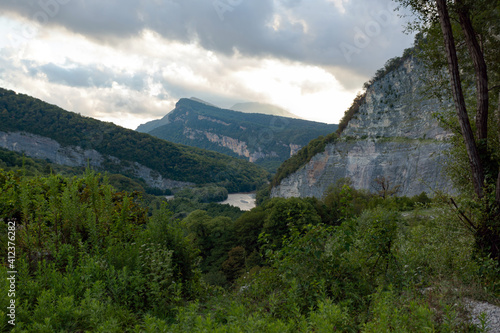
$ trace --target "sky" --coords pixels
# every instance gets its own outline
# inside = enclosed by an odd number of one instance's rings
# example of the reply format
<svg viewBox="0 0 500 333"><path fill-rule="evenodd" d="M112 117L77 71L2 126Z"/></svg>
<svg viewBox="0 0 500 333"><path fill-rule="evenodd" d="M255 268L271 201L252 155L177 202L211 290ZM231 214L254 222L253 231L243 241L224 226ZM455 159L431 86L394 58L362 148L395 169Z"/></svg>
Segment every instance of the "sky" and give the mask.
<svg viewBox="0 0 500 333"><path fill-rule="evenodd" d="M407 18L401 17L405 13L395 10L397 4L389 0L1 0L0 8L0 87L33 96L71 111L133 129L142 123L162 117L174 108L179 98L196 97L224 108L243 102L259 102L277 105L305 119L337 124L363 85L388 59L401 55L404 49L412 45L413 36L403 33Z"/></svg>

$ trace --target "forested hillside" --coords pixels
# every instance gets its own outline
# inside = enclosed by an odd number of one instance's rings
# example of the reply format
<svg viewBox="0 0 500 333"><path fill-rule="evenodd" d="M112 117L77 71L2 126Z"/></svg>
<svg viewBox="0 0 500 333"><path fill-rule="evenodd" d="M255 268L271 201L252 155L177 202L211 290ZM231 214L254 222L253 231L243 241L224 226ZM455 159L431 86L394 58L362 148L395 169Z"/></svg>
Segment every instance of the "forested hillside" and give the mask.
<svg viewBox="0 0 500 333"><path fill-rule="evenodd" d="M231 156L240 156L258 164L270 166L270 170L275 170L279 164L294 154L299 149L318 136L330 134L336 130L339 126L315 122L256 113L247 113L219 108L190 99L182 99L176 104L176 108L160 121L153 121L157 125L164 124L153 129L149 129L149 124L141 125L138 130L148 128L148 133L157 137L174 142L212 150L227 154Z"/></svg>
<svg viewBox="0 0 500 333"><path fill-rule="evenodd" d="M7 132L26 132L50 138L65 146L78 146L84 149L92 149L106 156L113 156L123 161L136 162L154 170L165 178L180 181L191 182L196 184L217 183L225 187L230 191L250 191L266 181L266 172L253 164L224 155L196 148L184 146L156 138L147 134L137 132L70 112L65 111L58 107L28 96L0 88L0 131ZM119 173L120 167L108 162L109 171Z"/></svg>
<svg viewBox="0 0 500 333"><path fill-rule="evenodd" d="M6 255L1 258L0 276L10 276L7 271L16 271L15 280L3 278L0 284L0 329L5 332L239 332L424 332L483 332L469 322L469 315L461 301L464 296L493 302L500 289L494 260L475 257L473 237L440 197L432 201L425 195L412 198L383 198L352 189L348 180L341 182L323 199L273 199L249 212L214 204L198 204L197 211L187 198L170 203L159 200L148 203L137 193L118 192L100 176L88 170L83 176L69 178L61 176L26 177L17 172L0 171L0 212L5 225L0 231L0 242L4 250L15 246L15 257Z"/></svg>
<svg viewBox="0 0 500 333"><path fill-rule="evenodd" d="M487 0L424 1L397 0L419 17L409 27L418 31L414 53L390 60L366 86L366 93L357 96L337 132L317 137L281 166L273 184L284 183L300 170L294 181L303 193L318 188L317 196L300 196L300 191L288 191L289 197L272 197L263 185L257 195L258 206L248 211L212 202L227 196L229 190L248 190L266 182L268 174L255 164L218 153L177 144L71 113L33 98L0 88L0 140L3 144L13 132L33 140L36 150L46 141L32 136L54 139L68 149L76 146L113 156L101 163L113 169L137 161L170 178L197 184L178 191L175 198L145 194L138 180L89 168L59 166L47 160L23 156L21 151L0 151L0 332L27 333L77 332L134 333L328 333L332 332L389 333L500 333L500 38L500 2ZM306 134L287 130L299 123L283 118L251 114L247 124L237 113L190 100L181 100L168 124L200 124L200 129L191 128L190 137L213 130L254 133L245 138L271 145L265 138ZM440 189L403 196L389 177L416 175L429 185L431 178L440 179L443 171L457 190L447 193ZM362 178L376 182L377 188L355 186ZM446 149L446 168L434 159ZM357 178L341 176L353 171ZM388 177L369 178L385 172Z"/></svg>

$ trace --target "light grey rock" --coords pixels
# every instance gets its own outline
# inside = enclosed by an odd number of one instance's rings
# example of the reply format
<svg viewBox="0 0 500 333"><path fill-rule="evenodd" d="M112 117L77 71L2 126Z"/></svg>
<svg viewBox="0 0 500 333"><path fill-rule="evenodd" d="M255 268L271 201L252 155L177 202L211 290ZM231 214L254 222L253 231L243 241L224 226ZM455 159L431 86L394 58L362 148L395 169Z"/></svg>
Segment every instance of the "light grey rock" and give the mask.
<svg viewBox="0 0 500 333"><path fill-rule="evenodd" d="M121 167L124 173L144 180L148 186L161 189L166 189L179 188L194 185L193 183L183 182L163 178L159 173L151 169L136 162L124 162L113 156L104 156L95 150L91 149L85 150L78 146L62 146L56 141L49 138L29 133L21 132L0 132L0 147L16 152L25 154L30 157L48 160L53 163L74 167L83 167L90 166L100 170L103 163L106 159Z"/></svg>
<svg viewBox="0 0 500 333"><path fill-rule="evenodd" d="M400 186L398 195L414 196L422 192L431 193L438 190L448 193L455 193L450 180L446 177L444 169L447 162L445 152L450 146L447 140L452 134L441 128L433 115L450 105L442 105L436 100L426 99L422 94L426 74L423 67L416 62L413 58L409 58L399 67L375 82L367 91L365 101L344 130L340 139L335 143L327 145L324 152L316 155L304 166L283 180L271 192L271 197L322 197L325 191L341 178L347 177L351 178L354 188L376 191L374 180L379 177L385 177L394 186Z"/></svg>
<svg viewBox="0 0 500 333"><path fill-rule="evenodd" d="M400 186L398 195L412 196L425 192L430 193L435 190L452 191L451 185L444 175L442 168L446 163L446 158L442 153L449 146L444 142L420 142L413 140L406 142L378 142L371 140L360 140L353 142L344 142L328 145L324 152L313 157L308 164L289 177L285 178L280 185L272 189L272 197L316 197L321 198L326 190L340 178L350 177L354 188L358 189L377 190L374 181L377 177L385 177L391 184Z"/></svg>
<svg viewBox="0 0 500 333"><path fill-rule="evenodd" d="M485 324L486 332L496 333L500 332L500 307L484 302L480 302L472 300L466 300L466 307L469 311L471 316L471 320L473 324L480 328ZM484 315L483 321L481 318L483 313Z"/></svg>

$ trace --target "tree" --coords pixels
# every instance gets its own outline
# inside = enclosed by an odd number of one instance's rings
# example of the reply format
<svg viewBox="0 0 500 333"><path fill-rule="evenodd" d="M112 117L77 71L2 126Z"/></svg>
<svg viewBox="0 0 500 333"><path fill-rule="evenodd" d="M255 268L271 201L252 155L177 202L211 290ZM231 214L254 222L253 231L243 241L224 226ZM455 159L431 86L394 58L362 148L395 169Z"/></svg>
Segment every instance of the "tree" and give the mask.
<svg viewBox="0 0 500 333"><path fill-rule="evenodd" d="M303 199L299 198L290 198L286 199L282 198L274 198L268 202L265 208L269 213L263 225L263 231L265 242L271 243L271 246L275 248L280 248L285 237L288 237L293 229L300 231L308 224L315 225L319 224L321 220L315 209L310 203Z"/></svg>
<svg viewBox="0 0 500 333"><path fill-rule="evenodd" d="M376 190L377 194L384 199L386 199L391 196L395 195L399 191L401 186L399 185L393 185L389 177L382 176L378 176L378 177L374 179L372 187Z"/></svg>
<svg viewBox="0 0 500 333"><path fill-rule="evenodd" d="M475 232L476 244L479 249L490 254L500 262L500 166L498 152L498 143L500 139L500 127L489 131L488 119L493 116L489 113L491 101L496 97L492 94L500 87L498 73L500 45L498 35L500 28L500 1L473 0L395 0L415 13L417 18L412 28L422 33L421 43L417 46L424 50L420 53L429 56L423 60L437 71L441 70L439 55L445 53L451 92L459 125L458 133L461 137L467 153L470 174L477 203L482 207L477 221L473 222L463 214L460 215ZM471 106L467 98L475 94L476 106ZM475 109L475 113L472 118L467 111ZM496 149L491 149L491 145L495 145Z"/></svg>
<svg viewBox="0 0 500 333"><path fill-rule="evenodd" d="M447 7L446 0L436 0L436 5L444 41L448 63L448 67L452 88L454 102L467 151L472 172L474 189L478 197L483 197L484 173L478 149L472 130L467 111L461 83L457 53L450 19ZM484 112L488 110L478 110L477 120L484 119ZM484 127L479 122L478 128ZM479 131L482 135L486 135L483 131ZM478 86L484 86L478 82Z"/></svg>
<svg viewBox="0 0 500 333"><path fill-rule="evenodd" d="M246 253L244 247L238 246L230 250L228 254L228 259L222 263L222 269L228 280L228 281L232 282L240 276L245 273L245 269Z"/></svg>

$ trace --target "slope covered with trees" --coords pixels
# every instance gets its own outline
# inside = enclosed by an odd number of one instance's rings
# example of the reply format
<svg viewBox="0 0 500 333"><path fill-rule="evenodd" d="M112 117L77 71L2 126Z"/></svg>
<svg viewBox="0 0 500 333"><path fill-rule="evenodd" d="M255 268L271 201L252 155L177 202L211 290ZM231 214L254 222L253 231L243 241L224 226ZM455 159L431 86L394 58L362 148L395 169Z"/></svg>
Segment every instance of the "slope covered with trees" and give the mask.
<svg viewBox="0 0 500 333"><path fill-rule="evenodd" d="M470 323L466 309L460 301L465 296L493 302L499 290L498 270L491 259L474 257L472 236L441 199L432 202L424 195L413 198L384 198L351 189L348 179L334 186L324 199L273 199L250 211L243 213L202 205L181 220L176 218L166 205L158 201L149 208L138 193L118 192L102 177L88 170L83 176L70 178L54 175L46 177L24 177L20 173L0 171L0 213L3 218L0 234L0 243L3 249L15 246L15 260L4 254L0 259L0 276L15 269L15 298L11 281L4 278L0 284L0 329L6 332L67 332L88 331L111 332L372 332L484 332ZM15 299L15 310L7 317L6 308Z"/></svg>
<svg viewBox="0 0 500 333"><path fill-rule="evenodd" d="M279 164L291 156L297 148L304 146L313 139L321 135L326 135L335 131L339 127L334 124L326 124L322 123L256 113L247 113L219 108L189 99L180 99L175 108L167 115L168 123L150 130L148 133L157 137L174 142L212 150L233 156L248 158L258 164L265 165L272 161L275 169ZM146 128L144 124L137 129Z"/></svg>
<svg viewBox="0 0 500 333"><path fill-rule="evenodd" d="M79 146L84 149L93 149L104 155L114 156L124 161L137 162L156 171L165 178L199 184L216 183L226 188L230 191L250 191L266 181L266 172L257 166L239 159L235 159L222 154L192 147L184 146L156 138L147 134L135 132L112 124L81 116L75 113L65 111L58 107L28 96L0 88L0 131L13 132L22 131L50 138L65 146ZM109 170L118 173L119 169Z"/></svg>

